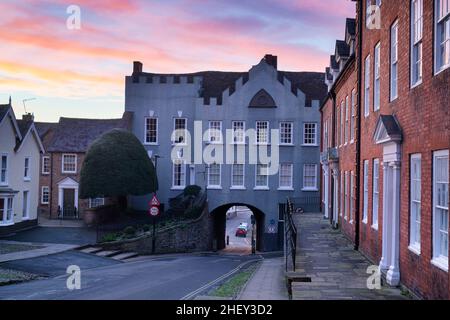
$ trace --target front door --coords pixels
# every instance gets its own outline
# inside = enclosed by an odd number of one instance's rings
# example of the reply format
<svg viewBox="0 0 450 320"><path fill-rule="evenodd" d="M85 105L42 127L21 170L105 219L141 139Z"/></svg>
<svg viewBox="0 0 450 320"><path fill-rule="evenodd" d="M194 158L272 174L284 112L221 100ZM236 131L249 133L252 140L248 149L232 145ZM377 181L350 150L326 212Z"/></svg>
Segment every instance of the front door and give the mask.
<svg viewBox="0 0 450 320"><path fill-rule="evenodd" d="M74 217L76 213L74 204L75 200L75 189L63 189L63 216L66 217Z"/></svg>

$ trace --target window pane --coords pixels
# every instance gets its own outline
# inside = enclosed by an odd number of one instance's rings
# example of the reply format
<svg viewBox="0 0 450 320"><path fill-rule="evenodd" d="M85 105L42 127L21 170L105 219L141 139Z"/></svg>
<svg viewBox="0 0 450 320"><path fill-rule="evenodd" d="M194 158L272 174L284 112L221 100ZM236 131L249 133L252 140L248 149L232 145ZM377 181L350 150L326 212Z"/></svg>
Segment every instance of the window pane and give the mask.
<svg viewBox="0 0 450 320"><path fill-rule="evenodd" d="M316 143L316 123L305 123L304 126L304 144L309 145L315 145Z"/></svg>

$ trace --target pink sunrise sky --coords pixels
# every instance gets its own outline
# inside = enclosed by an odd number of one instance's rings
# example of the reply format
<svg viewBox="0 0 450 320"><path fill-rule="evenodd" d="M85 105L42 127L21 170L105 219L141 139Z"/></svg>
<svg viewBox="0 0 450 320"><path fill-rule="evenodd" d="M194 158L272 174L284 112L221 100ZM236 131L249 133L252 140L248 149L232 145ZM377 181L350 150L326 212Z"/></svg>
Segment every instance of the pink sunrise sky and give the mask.
<svg viewBox="0 0 450 320"><path fill-rule="evenodd" d="M133 60L143 61L145 71L166 73L175 72L180 73L209 70L246 71L267 53L278 55L279 69L291 71L318 71L323 72L334 49L335 39L343 39L345 18L355 16L355 3L349 0L168 0L161 1L151 0L1 0L0 5L0 37L2 41L0 59L0 103L6 103L11 95L16 116L20 118L24 111L22 99L36 98L26 103L27 111L34 113L37 121L57 121L60 116L100 118L120 117L123 111L124 99L124 76L131 74ZM66 29L67 7L72 4L81 7L81 30Z"/></svg>

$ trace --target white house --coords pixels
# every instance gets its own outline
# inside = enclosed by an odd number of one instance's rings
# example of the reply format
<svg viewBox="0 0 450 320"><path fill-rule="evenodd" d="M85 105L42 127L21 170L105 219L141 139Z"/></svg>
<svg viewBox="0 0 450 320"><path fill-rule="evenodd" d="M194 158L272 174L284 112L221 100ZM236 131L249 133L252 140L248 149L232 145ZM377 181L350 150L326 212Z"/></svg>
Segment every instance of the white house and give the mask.
<svg viewBox="0 0 450 320"><path fill-rule="evenodd" d="M39 201L39 167L41 154L45 151L34 124L33 116L29 114L24 115L22 120L17 120L13 111L10 100L9 104L4 105L0 105L0 235L5 235L37 224L37 213Z"/></svg>

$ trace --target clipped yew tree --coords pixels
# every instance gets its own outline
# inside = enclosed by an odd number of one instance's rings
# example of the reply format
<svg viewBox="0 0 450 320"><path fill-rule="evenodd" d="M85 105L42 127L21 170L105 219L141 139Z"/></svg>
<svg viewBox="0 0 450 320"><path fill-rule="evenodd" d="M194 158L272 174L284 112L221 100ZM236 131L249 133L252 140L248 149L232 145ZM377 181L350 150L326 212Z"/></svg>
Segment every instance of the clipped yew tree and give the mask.
<svg viewBox="0 0 450 320"><path fill-rule="evenodd" d="M82 167L80 174L80 198L84 199L100 197L106 197L117 198L120 208L123 209L127 207L127 196L132 195L138 196L148 194L154 192L158 189L158 183L155 168L146 151L139 140L130 132L120 129L113 129L100 137L92 143L87 152Z"/></svg>

